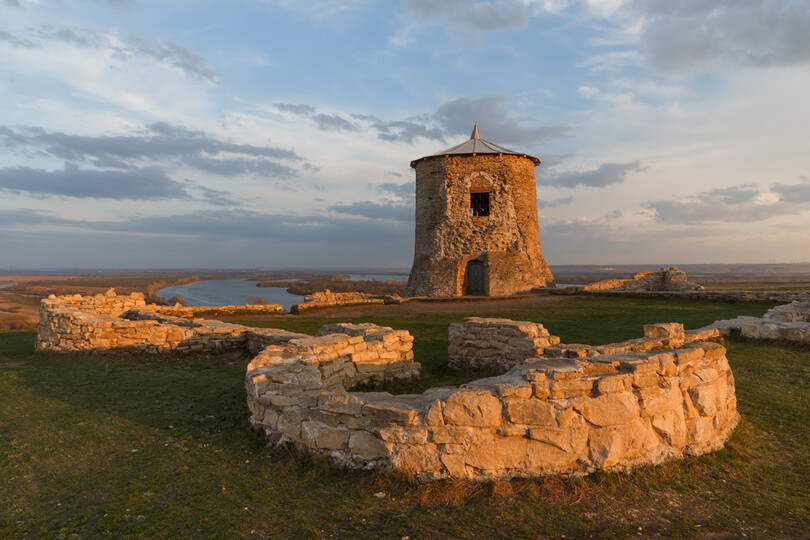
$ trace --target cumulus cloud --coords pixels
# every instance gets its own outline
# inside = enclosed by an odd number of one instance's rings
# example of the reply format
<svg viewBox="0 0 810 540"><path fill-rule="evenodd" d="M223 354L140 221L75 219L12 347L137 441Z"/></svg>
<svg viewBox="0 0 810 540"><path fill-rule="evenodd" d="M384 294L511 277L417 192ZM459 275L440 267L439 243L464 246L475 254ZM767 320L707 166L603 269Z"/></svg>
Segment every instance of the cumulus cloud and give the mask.
<svg viewBox="0 0 810 540"><path fill-rule="evenodd" d="M151 167L127 171L104 171L81 169L75 166L67 166L62 170L49 171L27 167L16 167L0 169L0 190L17 194L24 193L34 196L64 196L80 198L112 199L119 200L130 199L151 200L181 198L187 198L188 195L181 184L167 177L164 170L157 167Z"/></svg>
<svg viewBox="0 0 810 540"><path fill-rule="evenodd" d="M403 5L407 13L412 17L420 21L432 23L440 23L469 28L481 32L492 32L512 28L522 28L526 26L528 21L528 9L525 3L519 0L501 0L491 1L469 0L443 0L439 2L428 0L404 0Z"/></svg>
<svg viewBox="0 0 810 540"><path fill-rule="evenodd" d="M747 184L725 188L716 188L700 194L673 200L658 200L642 202L642 206L651 211L655 221L669 224L702 225L715 222L737 222L742 223L762 221L783 215L799 213L800 209L794 204L781 201L777 202L768 202L763 199L759 189L752 185Z"/></svg>
<svg viewBox="0 0 810 540"><path fill-rule="evenodd" d="M777 0L703 0L674 2L666 0L636 0L627 6L641 24L641 46L648 60L655 69L669 73L681 73L690 71L715 60L723 60L738 64L762 67L810 63L810 4L805 1Z"/></svg>
<svg viewBox="0 0 810 540"><path fill-rule="evenodd" d="M590 187L602 188L610 185L623 183L630 172L640 172L647 169L641 166L639 161L627 163L605 163L601 165L596 169L584 171L569 171L554 175L553 174L539 177L538 183L551 186L569 188L573 188L580 185Z"/></svg>

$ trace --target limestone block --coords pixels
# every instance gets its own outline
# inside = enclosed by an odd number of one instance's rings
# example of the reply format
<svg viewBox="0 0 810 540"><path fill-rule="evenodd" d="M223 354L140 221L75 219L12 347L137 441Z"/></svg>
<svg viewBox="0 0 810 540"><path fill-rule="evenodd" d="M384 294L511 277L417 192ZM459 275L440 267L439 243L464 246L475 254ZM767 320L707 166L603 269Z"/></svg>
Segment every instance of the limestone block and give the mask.
<svg viewBox="0 0 810 540"><path fill-rule="evenodd" d="M353 455L364 460L373 460L387 457L390 455L390 451L383 441L364 431L357 431L350 436L349 441L349 449Z"/></svg>
<svg viewBox="0 0 810 540"><path fill-rule="evenodd" d="M418 418L418 411L404 404L393 401L375 401L370 403L366 403L362 409L362 415L367 417L375 422L387 424L388 423L411 424L415 422Z"/></svg>
<svg viewBox="0 0 810 540"><path fill-rule="evenodd" d="M658 323L656 324L650 324L644 325L644 336L648 338L662 339L663 338L684 338L685 336L683 325L679 323Z"/></svg>
<svg viewBox="0 0 810 540"><path fill-rule="evenodd" d="M518 424L522 424L542 426L557 426L555 406L538 399L515 399L506 401L507 414L510 421Z"/></svg>
<svg viewBox="0 0 810 540"><path fill-rule="evenodd" d="M468 389L463 389L452 394L445 403L443 409L443 418L445 423L461 426L496 427L502 423L502 405L500 400L487 391L479 391Z"/></svg>
<svg viewBox="0 0 810 540"><path fill-rule="evenodd" d="M607 394L594 397L585 397L575 398L572 402L574 409L581 414L589 422L597 426L610 426L628 423L638 419L640 415L640 409L636 398L630 393L620 393L618 394Z"/></svg>
<svg viewBox="0 0 810 540"><path fill-rule="evenodd" d="M631 390L633 377L628 374L617 374L600 377L596 382L596 389L599 394L606 394L624 392Z"/></svg>
<svg viewBox="0 0 810 540"><path fill-rule="evenodd" d="M438 473L442 470L442 460L435 445L430 445L407 446L398 446L391 456L391 462L394 467L407 472L413 472L428 476L442 476Z"/></svg>
<svg viewBox="0 0 810 540"><path fill-rule="evenodd" d="M422 445L427 443L428 439L428 433L427 429L420 427L409 427L391 426L393 427L380 428L379 433L381 439L388 442L405 444L410 445Z"/></svg>
<svg viewBox="0 0 810 540"><path fill-rule="evenodd" d="M475 446L468 447L463 455L465 463L469 466L485 471L491 471L501 469L515 469L526 468L528 464L528 454L529 442L526 438L494 437L479 441Z"/></svg>
<svg viewBox="0 0 810 540"><path fill-rule="evenodd" d="M578 396L587 396L591 394L594 386L594 380L587 378L577 378L573 379L563 379L559 380L555 379L550 382L550 395L551 399L561 399Z"/></svg>
<svg viewBox="0 0 810 540"><path fill-rule="evenodd" d="M596 467L609 469L620 464L624 461L630 461L642 454L653 451L658 445L658 440L653 429L648 421L638 419L627 424L593 429L588 440L589 458Z"/></svg>
<svg viewBox="0 0 810 540"><path fill-rule="evenodd" d="M346 448L350 435L350 430L344 428L324 427L317 432L314 439L314 443L317 448L329 450L342 450Z"/></svg>
<svg viewBox="0 0 810 540"><path fill-rule="evenodd" d="M583 454L587 447L588 429L584 427L563 429L554 427L536 427L528 429L528 434L529 438L551 445L568 454L572 454L575 458Z"/></svg>
<svg viewBox="0 0 810 540"><path fill-rule="evenodd" d="M712 383L693 387L688 390L689 395L693 403L701 416L710 416L718 412L724 406L728 396L728 389L726 384L726 380L721 378Z"/></svg>
<svg viewBox="0 0 810 540"><path fill-rule="evenodd" d="M641 407L641 417L658 416L678 408L682 408L683 402L683 394L676 380L670 386L662 388L658 387L649 387L637 390Z"/></svg>
<svg viewBox="0 0 810 540"><path fill-rule="evenodd" d="M665 412L652 418L652 425L655 430L662 438L666 444L675 448L682 448L686 442L686 422L682 406L677 408Z"/></svg>

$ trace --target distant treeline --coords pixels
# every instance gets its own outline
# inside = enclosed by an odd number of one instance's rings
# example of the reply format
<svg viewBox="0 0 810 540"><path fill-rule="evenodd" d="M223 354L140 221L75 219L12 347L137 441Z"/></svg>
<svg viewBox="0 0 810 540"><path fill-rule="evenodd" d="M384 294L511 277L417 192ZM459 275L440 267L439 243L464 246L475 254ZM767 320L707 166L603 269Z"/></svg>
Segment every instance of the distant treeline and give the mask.
<svg viewBox="0 0 810 540"><path fill-rule="evenodd" d="M393 280L360 280L356 281L350 280L348 276L331 276L329 277L312 279L308 281L288 282L261 282L256 285L260 287L275 287L286 286L287 292L299 295L306 295L328 289L333 292L358 292L379 295L403 295L407 284Z"/></svg>

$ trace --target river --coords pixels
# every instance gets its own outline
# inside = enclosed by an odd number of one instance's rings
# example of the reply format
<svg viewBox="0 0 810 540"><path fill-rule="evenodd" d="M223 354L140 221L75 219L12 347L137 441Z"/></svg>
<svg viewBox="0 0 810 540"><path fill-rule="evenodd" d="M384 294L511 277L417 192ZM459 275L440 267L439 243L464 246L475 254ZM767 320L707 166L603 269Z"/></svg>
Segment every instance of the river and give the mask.
<svg viewBox="0 0 810 540"><path fill-rule="evenodd" d="M171 286L155 291L158 295L167 299L177 296L186 300L187 305L196 306L244 305L251 297L266 298L270 304L279 304L288 312L292 304L303 302L304 296L289 294L284 287L257 287L258 282L241 279L225 279L200 281L184 285ZM365 275L351 274L349 279L358 280L371 280L369 279L407 281L407 275L393 274L371 274ZM282 281L294 281L288 279Z"/></svg>

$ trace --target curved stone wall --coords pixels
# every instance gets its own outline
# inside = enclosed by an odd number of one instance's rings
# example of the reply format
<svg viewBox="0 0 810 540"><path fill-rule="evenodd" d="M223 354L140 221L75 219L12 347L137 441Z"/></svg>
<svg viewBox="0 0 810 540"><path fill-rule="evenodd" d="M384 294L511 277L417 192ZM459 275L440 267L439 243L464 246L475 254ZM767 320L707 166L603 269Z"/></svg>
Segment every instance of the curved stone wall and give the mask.
<svg viewBox="0 0 810 540"><path fill-rule="evenodd" d="M483 379L458 388L432 389L416 396L344 391L347 386L363 381L362 372L353 370L339 346L307 346L303 343L266 349L248 365L246 384L253 426L263 429L272 443L291 442L351 467L403 469L421 478L506 478L547 474L585 474L602 469L626 469L642 463L659 463L667 458L701 454L722 447L738 422L734 382L722 345L697 340L718 335L716 331L687 336L679 324L649 325L645 338L605 347L624 351L604 354L587 349L587 358L534 358L497 377ZM572 347L576 356L587 346ZM567 356L567 346L557 346Z"/></svg>

